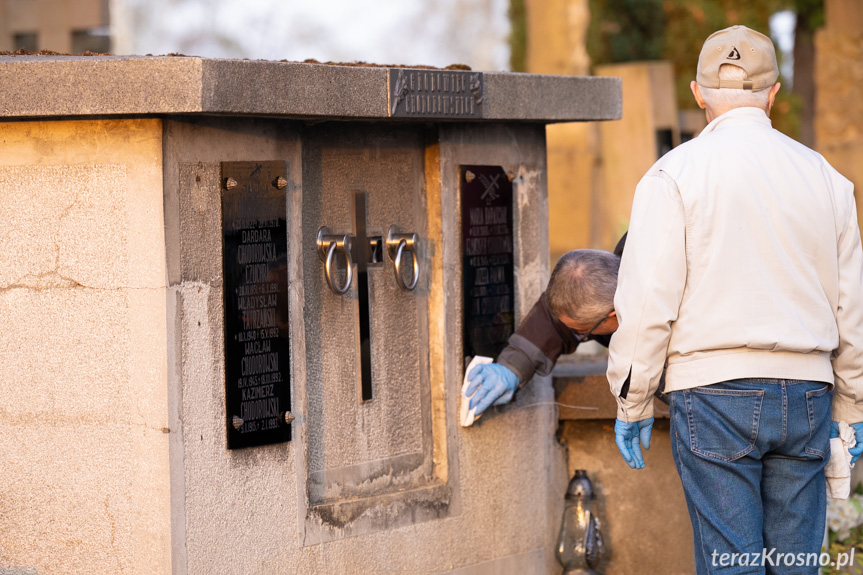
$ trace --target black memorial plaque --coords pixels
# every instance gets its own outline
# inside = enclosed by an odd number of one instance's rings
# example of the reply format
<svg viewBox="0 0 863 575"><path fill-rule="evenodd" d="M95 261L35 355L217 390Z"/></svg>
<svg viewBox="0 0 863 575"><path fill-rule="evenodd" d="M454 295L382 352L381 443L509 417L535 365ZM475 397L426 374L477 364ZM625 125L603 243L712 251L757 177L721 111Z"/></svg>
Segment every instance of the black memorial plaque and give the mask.
<svg viewBox="0 0 863 575"><path fill-rule="evenodd" d="M291 440L291 421L288 309L286 199L287 181L287 164L283 162L226 162L221 164L225 340L227 443L229 449L258 446Z"/></svg>
<svg viewBox="0 0 863 575"><path fill-rule="evenodd" d="M461 166L461 202L464 314L464 356L480 355L494 357L506 346L508 338L514 331L515 318L514 307L513 200L513 185L500 166Z"/></svg>
<svg viewBox="0 0 863 575"><path fill-rule="evenodd" d="M388 72L390 117L398 117L446 119L482 118L483 90L483 73L467 71L390 68Z"/></svg>

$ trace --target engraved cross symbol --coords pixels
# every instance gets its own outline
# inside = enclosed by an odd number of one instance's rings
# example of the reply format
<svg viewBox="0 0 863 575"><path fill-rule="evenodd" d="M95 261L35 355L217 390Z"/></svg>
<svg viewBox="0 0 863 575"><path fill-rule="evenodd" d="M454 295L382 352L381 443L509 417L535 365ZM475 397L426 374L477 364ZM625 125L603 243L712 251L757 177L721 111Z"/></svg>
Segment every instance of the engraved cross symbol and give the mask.
<svg viewBox="0 0 863 575"><path fill-rule="evenodd" d="M480 174L480 180L485 187L485 190L481 196L482 199L488 202L491 202L497 199L499 195L497 191L499 187L498 181L501 175L496 173L490 181L485 174Z"/></svg>
<svg viewBox="0 0 863 575"><path fill-rule="evenodd" d="M354 191L355 230L355 240L352 246L352 258L356 266L359 312L361 395L363 402L373 398L371 355L370 324L370 312L368 270L370 265L380 264L382 260L382 236L369 237L367 233L367 193L362 191Z"/></svg>

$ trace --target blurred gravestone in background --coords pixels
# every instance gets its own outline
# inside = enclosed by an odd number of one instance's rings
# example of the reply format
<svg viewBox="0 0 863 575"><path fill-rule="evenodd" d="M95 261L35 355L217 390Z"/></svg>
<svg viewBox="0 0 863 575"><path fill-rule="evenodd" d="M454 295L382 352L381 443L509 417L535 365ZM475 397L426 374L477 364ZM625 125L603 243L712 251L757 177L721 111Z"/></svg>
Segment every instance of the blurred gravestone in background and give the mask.
<svg viewBox="0 0 863 575"><path fill-rule="evenodd" d="M43 0L23 2L12 0L0 0L0 51L15 51L21 49L30 52L45 50L64 53L81 53L85 52L106 53L111 50L109 31L109 0L77 0L73 2L65 0Z"/></svg>
<svg viewBox="0 0 863 575"><path fill-rule="evenodd" d="M827 0L825 4L826 23L824 27L819 29L815 37L816 54L815 65L816 72L815 81L815 133L816 149L821 152L836 169L854 182L859 221L863 199L859 196L863 182L863 108L859 96L859 79L863 71L863 4L855 0Z"/></svg>

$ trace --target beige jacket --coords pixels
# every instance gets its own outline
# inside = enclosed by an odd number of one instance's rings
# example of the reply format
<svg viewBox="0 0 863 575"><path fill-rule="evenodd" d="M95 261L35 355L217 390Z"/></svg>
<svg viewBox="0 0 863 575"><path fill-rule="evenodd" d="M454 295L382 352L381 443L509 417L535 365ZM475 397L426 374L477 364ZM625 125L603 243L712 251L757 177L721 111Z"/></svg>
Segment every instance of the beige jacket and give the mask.
<svg viewBox="0 0 863 575"><path fill-rule="evenodd" d="M618 417L625 422L652 417L652 397L666 365L666 393L741 378L777 378L834 382L833 419L849 422L863 422L863 257L852 184L815 152L774 130L767 115L758 108L737 108L713 120L697 138L669 152L645 174L635 192L626 250L622 257L615 306L621 326L611 340L607 376L618 403Z"/></svg>

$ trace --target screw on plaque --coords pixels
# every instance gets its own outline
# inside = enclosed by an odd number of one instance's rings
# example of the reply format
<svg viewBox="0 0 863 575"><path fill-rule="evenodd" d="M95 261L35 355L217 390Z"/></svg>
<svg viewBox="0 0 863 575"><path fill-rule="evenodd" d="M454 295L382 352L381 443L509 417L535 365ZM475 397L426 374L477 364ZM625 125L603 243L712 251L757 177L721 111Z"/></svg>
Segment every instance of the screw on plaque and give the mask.
<svg viewBox="0 0 863 575"><path fill-rule="evenodd" d="M244 424L244 420L237 416L233 416L232 421L232 425L238 432Z"/></svg>
<svg viewBox="0 0 863 575"><path fill-rule="evenodd" d="M237 181L232 178L229 177L225 179L224 185L225 189L230 190L234 188L238 185Z"/></svg>
<svg viewBox="0 0 863 575"><path fill-rule="evenodd" d="M281 190L282 189L286 188L288 183L286 179L284 177L280 176L279 175L272 183L272 185Z"/></svg>
<svg viewBox="0 0 863 575"><path fill-rule="evenodd" d="M467 183L468 183L472 182L475 178L475 174L471 171L470 170L466 170L465 175L465 179Z"/></svg>
<svg viewBox="0 0 863 575"><path fill-rule="evenodd" d="M290 424L295 420L295 416L291 413L289 412L285 412L284 416L284 420L286 424Z"/></svg>

